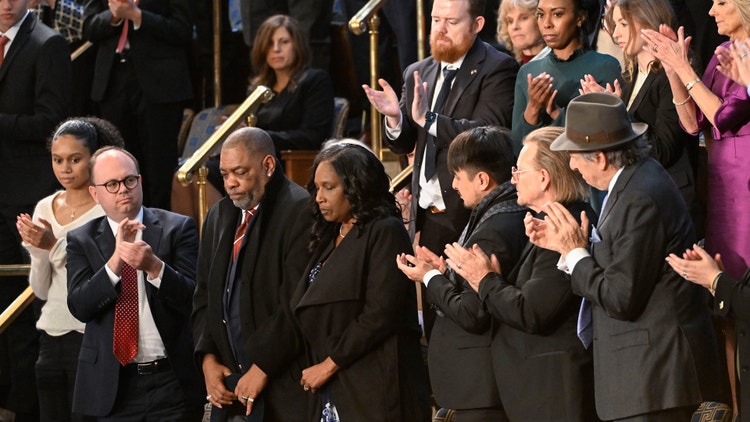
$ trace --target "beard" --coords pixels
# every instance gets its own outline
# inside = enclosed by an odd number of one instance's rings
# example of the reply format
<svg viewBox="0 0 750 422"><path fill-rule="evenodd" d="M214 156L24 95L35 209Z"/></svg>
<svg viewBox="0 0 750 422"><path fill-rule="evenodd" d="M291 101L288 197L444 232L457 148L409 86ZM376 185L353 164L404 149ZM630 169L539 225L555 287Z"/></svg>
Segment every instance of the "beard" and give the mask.
<svg viewBox="0 0 750 422"><path fill-rule="evenodd" d="M440 62L449 63L453 63L467 53L473 44L474 40L473 33L463 39L458 45L451 39L441 34L431 34L430 41L431 54L434 59ZM438 39L449 42L448 46L444 44L438 45L437 42Z"/></svg>

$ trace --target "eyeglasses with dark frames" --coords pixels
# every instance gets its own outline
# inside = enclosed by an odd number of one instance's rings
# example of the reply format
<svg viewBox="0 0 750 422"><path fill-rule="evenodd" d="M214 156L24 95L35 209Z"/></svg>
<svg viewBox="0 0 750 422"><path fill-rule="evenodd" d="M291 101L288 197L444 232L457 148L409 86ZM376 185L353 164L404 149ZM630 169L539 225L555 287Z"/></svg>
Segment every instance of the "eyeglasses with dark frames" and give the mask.
<svg viewBox="0 0 750 422"><path fill-rule="evenodd" d="M94 184L95 187L100 186L105 187L106 191L112 194L119 193L121 184L124 185L127 190L131 190L137 187L139 182L139 175L130 175L121 180L110 180L104 183L100 184Z"/></svg>

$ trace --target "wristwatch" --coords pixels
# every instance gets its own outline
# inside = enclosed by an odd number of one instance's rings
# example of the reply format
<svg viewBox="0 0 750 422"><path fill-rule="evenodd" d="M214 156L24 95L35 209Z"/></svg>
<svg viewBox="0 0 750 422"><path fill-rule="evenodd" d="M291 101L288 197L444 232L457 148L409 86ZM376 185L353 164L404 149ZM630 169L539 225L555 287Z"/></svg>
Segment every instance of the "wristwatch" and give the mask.
<svg viewBox="0 0 750 422"><path fill-rule="evenodd" d="M426 119L424 127L425 130L428 131L437 118L437 113L430 111L428 111L425 116Z"/></svg>

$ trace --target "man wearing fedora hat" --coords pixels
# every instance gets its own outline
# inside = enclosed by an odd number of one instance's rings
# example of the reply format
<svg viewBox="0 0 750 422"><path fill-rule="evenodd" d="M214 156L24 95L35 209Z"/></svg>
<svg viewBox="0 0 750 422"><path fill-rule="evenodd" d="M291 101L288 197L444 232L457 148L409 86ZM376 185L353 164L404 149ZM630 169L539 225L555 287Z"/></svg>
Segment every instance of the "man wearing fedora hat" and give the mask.
<svg viewBox="0 0 750 422"><path fill-rule="evenodd" d="M694 244L695 236L689 212L678 188L660 164L648 155L649 147L644 135L648 125L630 122L625 104L618 98L609 94L593 93L579 96L569 104L564 132L550 145L553 150L570 151L570 168L579 172L587 183L596 188L607 192L597 226L589 234L586 214L581 215L581 224L559 203L545 205L546 216L542 220L527 216L525 224L531 243L561 253L560 268L570 274L572 291L583 297L578 326L579 336L587 347L593 342L596 410L602 420L655 421L688 421L698 405L720 391L717 376L720 372L715 335L706 304L705 293L694 285L684 282L664 261L669 253L680 253Z"/></svg>

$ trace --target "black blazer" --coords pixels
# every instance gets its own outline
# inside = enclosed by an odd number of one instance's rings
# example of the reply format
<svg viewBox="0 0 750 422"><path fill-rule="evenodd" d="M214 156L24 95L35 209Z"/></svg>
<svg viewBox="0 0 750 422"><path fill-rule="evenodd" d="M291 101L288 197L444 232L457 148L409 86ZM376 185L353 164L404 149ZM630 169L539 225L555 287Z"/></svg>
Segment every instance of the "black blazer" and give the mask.
<svg viewBox="0 0 750 422"><path fill-rule="evenodd" d="M192 44L193 7L192 0L141 0L138 5L142 12L142 24L136 31L133 27L133 23L129 21L128 41L130 46L129 58L136 74L137 80L147 100L152 103L172 103L189 99L193 96L186 53ZM117 59L115 50L123 27L110 24L112 17L107 0L89 0L85 7L83 33L85 39L94 43L98 47L91 96L94 101L102 101L106 94L113 65Z"/></svg>
<svg viewBox="0 0 750 422"><path fill-rule="evenodd" d="M114 251L115 239L106 217L100 217L67 234L68 305L71 313L86 325L79 358L73 402L73 412L97 416L106 416L113 409L119 386L120 364L112 352L115 303L119 293L119 285L113 286L104 267ZM146 227L142 238L165 263L160 289L146 282L146 293L156 326L166 349L171 366L182 388L181 394L187 403L203 402L204 389L192 360L192 337L190 329L190 315L195 283L195 267L198 245L197 229L193 220L184 216L158 209L144 208L143 223Z"/></svg>
<svg viewBox="0 0 750 422"><path fill-rule="evenodd" d="M737 371L742 379L747 380L750 375L750 339L748 335L750 331L750 291L748 284L750 280L750 270L748 270L740 281L724 273L720 277L717 283L714 301L714 312L720 316L734 319L739 357L739 365ZM750 388L740 388L740 416L739 421L744 422L750 421Z"/></svg>
<svg viewBox="0 0 750 422"><path fill-rule="evenodd" d="M275 341L283 313L279 307L288 303L309 259L307 247L310 237L311 216L306 207L309 196L306 191L286 178L278 167L268 184L240 255L240 317L243 327L243 349L247 359L266 372L270 380L264 391L266 412L289 421L305 420L306 396L299 384L302 364L291 364L282 358L289 343ZM236 373L245 372L250 368L239 369L230 345L224 318L223 296L235 232L240 211L227 196L210 209L204 224L198 263L198 273L192 318L194 331L196 364L201 367L203 356L208 353L216 355L219 361Z"/></svg>
<svg viewBox="0 0 750 422"><path fill-rule="evenodd" d="M594 408L592 351L585 349L575 333L581 299L572 293L568 276L556 268L560 254L528 243L518 264L504 274L490 273L480 282L479 297L493 319L492 360L498 389L507 415L511 421L597 421ZM596 222L596 215L587 203L574 203L567 207L576 219L584 209L591 221Z"/></svg>
<svg viewBox="0 0 750 422"><path fill-rule="evenodd" d="M280 158L280 150L319 150L323 142L331 136L334 114L334 99L332 83L327 72L316 69L307 69L299 80L298 85L294 91L290 91L288 86L282 92L278 93L267 103L260 105L256 114L258 118L256 126L264 129L273 139L277 154Z"/></svg>
<svg viewBox="0 0 750 422"><path fill-rule="evenodd" d="M720 393L717 341L706 303L706 291L701 287L684 281L663 259L670 253L681 254L696 241L689 214L678 190L661 165L649 157L624 168L610 193L596 230L600 241L591 244L592 255L578 262L571 275L572 291L592 301L593 343L596 405L598 416L605 420L621 419L644 413L684 406L698 405L701 401L710 400Z"/></svg>
<svg viewBox="0 0 750 422"><path fill-rule="evenodd" d="M476 293L465 280L451 271L449 277L444 275L431 277L428 284L426 299L439 310L432 332L428 349L428 365L432 390L436 401L440 407L455 409L470 409L500 407L501 403L492 369L492 356L490 346L492 337L491 318ZM502 199L513 202L514 209L493 214L478 225L471 228L470 235L463 244L468 247L477 243L487 254L495 254L507 274L515 266L527 242L523 224L525 209L515 206L515 189L512 194ZM478 221L489 207L479 203L483 210L475 209L470 222ZM432 251L439 254L443 251Z"/></svg>
<svg viewBox="0 0 750 422"><path fill-rule="evenodd" d="M28 15L23 22L4 59L0 72L0 131L2 138L0 145L0 179L0 203L8 205L33 207L36 202L53 191L58 185L51 168L47 140L59 122L68 116L71 98L71 72L70 53L66 40L56 32L36 20L33 15Z"/></svg>
<svg viewBox="0 0 750 422"><path fill-rule="evenodd" d="M666 74L663 70L657 73L649 72L642 86L629 109L629 113L633 121L645 123L649 126L647 136L652 147L651 156L661 163L670 175L677 185L690 210L695 200L695 172L689 157L697 155L698 141L697 136L690 135L681 128L678 115L672 100L673 96ZM632 86L628 84L623 87L623 100L627 105L632 95Z"/></svg>
<svg viewBox="0 0 750 422"><path fill-rule="evenodd" d="M517 61L506 54L500 52L477 38L465 58L456 76L443 110L436 123L438 130L436 139L437 155L436 169L447 211L455 232L460 232L468 219L469 213L456 191L452 189L452 176L447 165L447 154L450 143L461 132L479 126L493 125L511 128L515 80L519 67ZM403 119L401 133L397 139L391 140L383 133L383 144L389 147L395 154L407 154L416 148L414 167L414 175L420 175L426 140L427 132L414 123L411 113L411 106L414 95L414 71L418 71L422 80L428 82L429 98L435 95L433 91L440 69L440 63L430 57L408 66L404 73L404 84L400 101L400 106ZM418 216L419 177L413 177L411 187L415 200L411 202L411 216ZM413 222L409 230L412 235L414 230Z"/></svg>
<svg viewBox="0 0 750 422"><path fill-rule="evenodd" d="M411 243L400 217L388 217L365 224L361 229L355 226L329 256L314 282L308 286L307 274L329 251L338 231L337 225L332 224L311 259L290 303L294 318L303 341L309 366L322 362L329 356L341 369L325 384L342 420L371 421L429 421L430 415L426 382L419 344L420 330L417 320L414 284L396 267L395 258L398 253L411 253ZM319 420L321 412L321 391L313 396L309 420Z"/></svg>

